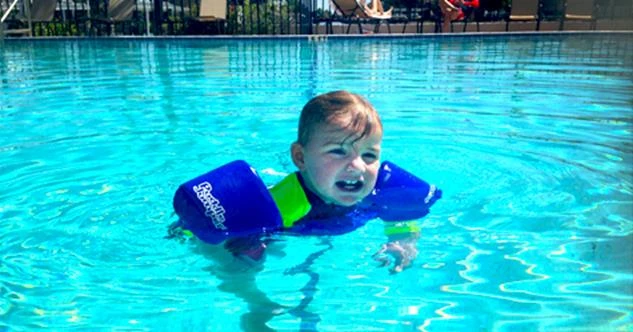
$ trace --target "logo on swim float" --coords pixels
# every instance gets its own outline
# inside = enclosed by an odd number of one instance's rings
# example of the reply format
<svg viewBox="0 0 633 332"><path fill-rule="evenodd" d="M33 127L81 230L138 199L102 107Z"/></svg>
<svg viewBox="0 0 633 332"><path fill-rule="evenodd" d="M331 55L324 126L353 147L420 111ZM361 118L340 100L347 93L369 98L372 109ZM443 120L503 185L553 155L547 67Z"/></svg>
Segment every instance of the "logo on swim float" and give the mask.
<svg viewBox="0 0 633 332"><path fill-rule="evenodd" d="M213 196L211 192L212 188L211 184L207 182L203 182L193 187L194 192L196 193L197 197L203 205L205 209L205 215L211 219L215 228L222 230L227 230L227 228L224 223L225 223L225 210L218 199Z"/></svg>

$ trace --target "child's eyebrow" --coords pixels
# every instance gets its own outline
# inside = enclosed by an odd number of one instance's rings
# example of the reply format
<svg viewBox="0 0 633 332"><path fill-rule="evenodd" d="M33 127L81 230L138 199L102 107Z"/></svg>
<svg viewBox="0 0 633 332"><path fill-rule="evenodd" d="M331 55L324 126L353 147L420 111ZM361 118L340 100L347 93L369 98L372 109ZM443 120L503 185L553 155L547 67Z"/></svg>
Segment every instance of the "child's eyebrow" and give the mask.
<svg viewBox="0 0 633 332"><path fill-rule="evenodd" d="M339 146L350 145L349 143L344 140L330 140L325 142L325 145L334 145Z"/></svg>
<svg viewBox="0 0 633 332"><path fill-rule="evenodd" d="M355 146L354 142L345 139L341 140L337 140L333 139L334 140L326 141L324 145L327 146L338 146L336 147ZM379 153L381 150L381 145L379 144L373 144L370 146L364 147L363 150L369 151L375 153Z"/></svg>

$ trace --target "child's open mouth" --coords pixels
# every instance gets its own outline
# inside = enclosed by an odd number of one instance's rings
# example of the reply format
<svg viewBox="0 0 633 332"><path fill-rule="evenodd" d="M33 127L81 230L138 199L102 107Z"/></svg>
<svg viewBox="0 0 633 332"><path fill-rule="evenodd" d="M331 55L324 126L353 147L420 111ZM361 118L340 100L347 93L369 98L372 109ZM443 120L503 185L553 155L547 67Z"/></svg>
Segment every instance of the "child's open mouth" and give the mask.
<svg viewBox="0 0 633 332"><path fill-rule="evenodd" d="M347 180L343 181L338 181L335 183L337 187L341 190L350 192L354 192L359 191L363 187L363 183L362 181L354 180Z"/></svg>

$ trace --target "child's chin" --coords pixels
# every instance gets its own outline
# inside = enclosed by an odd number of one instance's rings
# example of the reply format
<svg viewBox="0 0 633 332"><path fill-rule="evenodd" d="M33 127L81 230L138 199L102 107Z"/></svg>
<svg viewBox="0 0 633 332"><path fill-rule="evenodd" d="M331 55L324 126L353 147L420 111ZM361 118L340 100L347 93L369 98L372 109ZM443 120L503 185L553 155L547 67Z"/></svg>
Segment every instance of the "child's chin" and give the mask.
<svg viewBox="0 0 633 332"><path fill-rule="evenodd" d="M356 198L342 198L337 200L336 199L336 204L342 206L349 207L357 204L362 200L360 200Z"/></svg>

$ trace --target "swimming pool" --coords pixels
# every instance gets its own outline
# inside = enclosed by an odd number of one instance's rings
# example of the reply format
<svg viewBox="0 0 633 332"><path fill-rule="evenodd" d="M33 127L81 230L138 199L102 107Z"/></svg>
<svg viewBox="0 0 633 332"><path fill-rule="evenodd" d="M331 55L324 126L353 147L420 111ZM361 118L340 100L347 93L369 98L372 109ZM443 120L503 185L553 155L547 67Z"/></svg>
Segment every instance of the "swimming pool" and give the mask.
<svg viewBox="0 0 633 332"><path fill-rule="evenodd" d="M0 330L66 329L70 328L232 331L299 330L337 331L556 330L632 330L633 156L633 34L588 33L408 38L250 39L151 39L6 41L0 53ZM373 221L354 233L328 238L287 238L273 246L264 268L256 274L227 268L220 251L162 238L173 220L171 198L179 183L234 159L247 159L270 185L293 170L288 154L301 106L314 94L345 88L366 96L379 110L385 126L383 156L442 188L445 194L424 220L419 256L412 267L397 275L377 266L370 257L384 241L381 221Z"/></svg>

